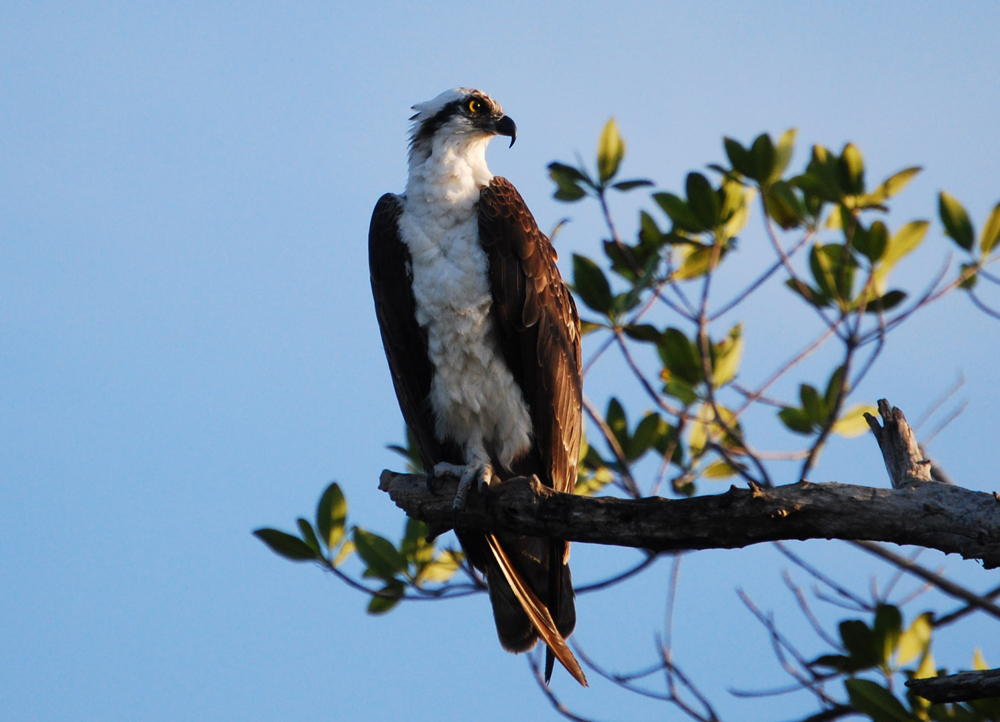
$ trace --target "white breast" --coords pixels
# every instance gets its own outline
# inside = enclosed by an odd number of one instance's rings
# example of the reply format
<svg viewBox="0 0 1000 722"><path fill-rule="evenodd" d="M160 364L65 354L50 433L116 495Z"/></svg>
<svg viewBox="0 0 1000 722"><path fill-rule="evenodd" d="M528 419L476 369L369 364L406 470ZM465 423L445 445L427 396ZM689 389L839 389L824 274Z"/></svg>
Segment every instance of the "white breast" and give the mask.
<svg viewBox="0 0 1000 722"><path fill-rule="evenodd" d="M452 440L464 450L467 462L488 462L492 453L505 468L531 445L532 425L525 400L497 347L490 311L492 303L488 282L488 261L479 241L477 207L481 187L492 179L480 152L481 164L469 163L469 152L451 154L449 163L434 162L434 155L419 168L411 168L403 214L399 221L400 237L410 250L417 321L427 332L429 356L435 368L429 400L436 417L436 434L441 441Z"/></svg>

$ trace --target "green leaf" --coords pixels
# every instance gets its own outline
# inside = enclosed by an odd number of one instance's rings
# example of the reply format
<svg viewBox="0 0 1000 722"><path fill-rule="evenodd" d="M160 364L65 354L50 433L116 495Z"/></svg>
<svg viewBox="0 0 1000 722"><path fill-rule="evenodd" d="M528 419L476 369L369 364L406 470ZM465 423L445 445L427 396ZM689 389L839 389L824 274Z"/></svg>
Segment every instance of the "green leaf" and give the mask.
<svg viewBox="0 0 1000 722"><path fill-rule="evenodd" d="M799 408L791 407L784 407L778 413L778 417L789 430L799 434L808 435L813 433L813 424L809 416Z"/></svg>
<svg viewBox="0 0 1000 722"><path fill-rule="evenodd" d="M343 537L345 530L346 519L348 510L346 500L338 484L332 482L323 493L317 506L316 523L320 538L328 549L334 549Z"/></svg>
<svg viewBox="0 0 1000 722"><path fill-rule="evenodd" d="M821 308L829 305L830 301L829 296L818 289L814 288L803 282L790 278L784 282L786 286L801 297L811 305Z"/></svg>
<svg viewBox="0 0 1000 722"><path fill-rule="evenodd" d="M568 165L553 162L548 165L550 178L558 185L554 197L559 200L570 202L582 199L586 194L585 186L592 187L592 183L588 177L578 169Z"/></svg>
<svg viewBox="0 0 1000 722"><path fill-rule="evenodd" d="M959 277L963 279L959 282L959 287L965 290L970 290L974 288L978 279L978 271L979 267L977 263L965 263L960 265L960 272Z"/></svg>
<svg viewBox="0 0 1000 722"><path fill-rule="evenodd" d="M847 246L840 244L815 244L811 249L809 261L811 270L817 284L823 293L836 299L842 308L846 308L848 304L852 299L854 276L858 263Z"/></svg>
<svg viewBox="0 0 1000 722"><path fill-rule="evenodd" d="M403 596L403 584L397 581L393 581L388 584L379 591L379 595L372 597L367 608L369 614L376 615L386 613L396 606Z"/></svg>
<svg viewBox="0 0 1000 722"><path fill-rule="evenodd" d="M1000 202L993 209L983 229L980 241L981 256L985 259L1000 241Z"/></svg>
<svg viewBox="0 0 1000 722"><path fill-rule="evenodd" d="M605 417L605 421L618 443L623 449L627 448L629 442L628 423L626 413L622 405L616 398L612 397L609 401Z"/></svg>
<svg viewBox="0 0 1000 722"><path fill-rule="evenodd" d="M864 161L860 151L853 143L847 143L842 151L839 164L841 185L849 195L857 195L864 192Z"/></svg>
<svg viewBox="0 0 1000 722"><path fill-rule="evenodd" d="M871 629L862 620L844 620L839 625L841 639L850 656L852 666L855 671L874 667L881 661L876 651L874 635Z"/></svg>
<svg viewBox="0 0 1000 722"><path fill-rule="evenodd" d="M824 400L820 398L818 391L813 386L806 384L800 384L799 393L803 411L812 422L818 426L822 426L826 421L829 414L828 408Z"/></svg>
<svg viewBox="0 0 1000 722"><path fill-rule="evenodd" d="M878 604L876 611L873 626L874 641L877 654L881 656L880 663L883 667L887 667L890 660L897 647L902 630L902 616L897 606L886 604Z"/></svg>
<svg viewBox="0 0 1000 722"><path fill-rule="evenodd" d="M851 242L852 246L874 263L879 262L886 250L889 242L888 229L882 221L876 221L866 230L859 222L855 227Z"/></svg>
<svg viewBox="0 0 1000 722"><path fill-rule="evenodd" d="M787 230L797 227L802 223L806 213L806 209L790 184L785 181L775 181L768 189L764 197L766 210L768 214L782 229Z"/></svg>
<svg viewBox="0 0 1000 722"><path fill-rule="evenodd" d="M676 228L689 233L700 233L708 230L708 226L702 222L698 216L685 201L672 193L657 192L652 197L673 222Z"/></svg>
<svg viewBox="0 0 1000 722"><path fill-rule="evenodd" d="M824 397L827 407L831 408L835 405L837 397L840 391L844 376L845 370L843 364L834 370L828 382Z"/></svg>
<svg viewBox="0 0 1000 722"><path fill-rule="evenodd" d="M310 522L301 517L297 519L297 524L301 533L301 537L309 547L315 551L317 556L322 556L322 552L320 544L315 532Z"/></svg>
<svg viewBox="0 0 1000 722"><path fill-rule="evenodd" d="M721 204L718 196L706 177L700 173L692 172L686 176L686 191L688 204L704 226L712 229L720 224Z"/></svg>
<svg viewBox="0 0 1000 722"><path fill-rule="evenodd" d="M690 386L694 386L702 380L702 369L699 356L693 344L683 332L675 328L666 328L657 347L658 352L665 368L671 376L676 377Z"/></svg>
<svg viewBox="0 0 1000 722"><path fill-rule="evenodd" d="M897 662L901 666L906 665L924 654L929 647L932 635L932 623L933 615L928 612L918 616L900 636L899 640Z"/></svg>
<svg viewBox="0 0 1000 722"><path fill-rule="evenodd" d="M939 213L947 235L953 239L957 245L966 250L972 249L975 234L972 224L963 206L952 196L943 190L939 195Z"/></svg>
<svg viewBox="0 0 1000 722"><path fill-rule="evenodd" d="M668 432L670 427L657 413L649 411L637 425L626 449L626 455L629 461L634 461L640 458L657 442L660 436Z"/></svg>
<svg viewBox="0 0 1000 722"><path fill-rule="evenodd" d="M836 654L834 655L822 655L810 663L810 666L817 666L829 668L839 672L847 672L850 666L848 657L844 655Z"/></svg>
<svg viewBox="0 0 1000 722"><path fill-rule="evenodd" d="M399 551L407 560L411 560L419 566L428 562L432 559L435 551L433 544L427 541L428 529L425 523L411 518L407 518L403 539L400 544Z"/></svg>
<svg viewBox="0 0 1000 722"><path fill-rule="evenodd" d="M638 341L650 343L658 343L661 337L660 331L654 326L650 324L631 324L623 327L623 332L629 337Z"/></svg>
<svg viewBox="0 0 1000 722"><path fill-rule="evenodd" d="M908 711L898 699L887 689L872 681L863 679L847 679L844 684L849 696L851 705L861 712L870 716L873 722L919 722L918 718Z"/></svg>
<svg viewBox="0 0 1000 722"><path fill-rule="evenodd" d="M601 314L607 315L611 308L613 298L609 284L602 270L589 257L573 254L574 290L587 306Z"/></svg>
<svg viewBox="0 0 1000 722"><path fill-rule="evenodd" d="M750 149L750 154L754 171L751 175L762 186L768 185L773 175L775 167L775 153L773 143L768 134L761 134L754 141Z"/></svg>
<svg viewBox="0 0 1000 722"><path fill-rule="evenodd" d="M877 416L877 409L870 405L860 404L851 407L832 425L832 432L846 438L854 438L863 434L869 431L869 427L863 414L868 413Z"/></svg>
<svg viewBox="0 0 1000 722"><path fill-rule="evenodd" d="M281 556L294 561L313 561L318 559L317 553L302 539L278 530L269 528L263 528L254 530L253 534L267 545L272 551Z"/></svg>
<svg viewBox="0 0 1000 722"><path fill-rule="evenodd" d="M723 141L725 150L733 170L745 176L753 178L755 172L753 167L751 158L747 150L737 141L726 136Z"/></svg>
<svg viewBox="0 0 1000 722"><path fill-rule="evenodd" d="M598 149L598 166L600 182L605 183L616 175L625 153L625 145L620 135L615 119L611 117L607 122L602 132Z"/></svg>
<svg viewBox="0 0 1000 722"><path fill-rule="evenodd" d="M871 313L878 313L888 311L894 308L907 298L906 292L897 289L888 292L880 296L874 295L874 297L868 299L867 303L866 312Z"/></svg>
<svg viewBox="0 0 1000 722"><path fill-rule="evenodd" d="M639 187L649 187L654 185L652 181L645 179L635 179L633 180L621 181L614 184L611 187L616 190L627 192Z"/></svg>
<svg viewBox="0 0 1000 722"><path fill-rule="evenodd" d="M394 579L397 574L407 569L408 565L407 561L390 541L378 535L359 528L355 528L353 538L358 554L367 565L370 574L388 581Z"/></svg>

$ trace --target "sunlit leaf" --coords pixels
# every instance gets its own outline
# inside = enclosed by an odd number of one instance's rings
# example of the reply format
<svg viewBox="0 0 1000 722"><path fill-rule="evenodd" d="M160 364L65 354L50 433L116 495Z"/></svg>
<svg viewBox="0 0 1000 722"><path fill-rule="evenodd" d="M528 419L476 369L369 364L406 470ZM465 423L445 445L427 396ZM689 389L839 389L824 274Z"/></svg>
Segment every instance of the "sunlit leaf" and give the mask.
<svg viewBox="0 0 1000 722"><path fill-rule="evenodd" d="M715 350L712 377L713 383L717 386L725 385L735 377L740 365L744 348L744 340L742 334L742 324L736 324L725 339L715 346Z"/></svg>
<svg viewBox="0 0 1000 722"><path fill-rule="evenodd" d="M980 247L983 258L989 255L991 251L995 248L1000 240L1000 202L993 209L983 229L980 241Z"/></svg>
<svg viewBox="0 0 1000 722"><path fill-rule="evenodd" d="M860 151L853 143L848 143L842 151L840 159L840 174L841 185L848 194L856 195L864 192L864 161Z"/></svg>
<svg viewBox="0 0 1000 722"><path fill-rule="evenodd" d="M985 671L990 669L982 653L981 649L978 646L974 651L972 665L972 669L976 671Z"/></svg>
<svg viewBox="0 0 1000 722"><path fill-rule="evenodd" d="M714 253L713 246L697 244L682 247L677 254L682 260L672 276L673 280L688 280L702 276L710 270Z"/></svg>
<svg viewBox="0 0 1000 722"><path fill-rule="evenodd" d="M777 146L774 151L774 160L772 168L768 178L768 183L774 183L779 179L786 169L794 150L794 144L797 133L797 129L793 128L785 131L780 138Z"/></svg>
<svg viewBox="0 0 1000 722"><path fill-rule="evenodd" d="M700 476L705 479L710 480L720 480L730 478L738 473L734 467L724 460L717 460L701 470Z"/></svg>
<svg viewBox="0 0 1000 722"><path fill-rule="evenodd" d="M447 550L441 554L431 562L422 568L418 577L417 581L421 583L444 583L453 577L456 572L461 566L461 557Z"/></svg>
<svg viewBox="0 0 1000 722"><path fill-rule="evenodd" d="M900 637L898 650L897 663L902 666L908 664L925 653L929 646L932 634L932 615L927 612L917 617Z"/></svg>
<svg viewBox="0 0 1000 722"><path fill-rule="evenodd" d="M869 427L863 414L868 413L877 416L877 409L871 405L860 404L853 406L849 409L833 424L832 429L834 433L846 438L853 438L861 435L869 431Z"/></svg>
<svg viewBox="0 0 1000 722"><path fill-rule="evenodd" d="M625 153L625 144L620 135L616 121L612 116L607 122L602 132L598 149L598 166L600 181L605 183L616 175Z"/></svg>
<svg viewBox="0 0 1000 722"><path fill-rule="evenodd" d="M331 483L324 491L317 506L316 523L320 538L328 549L334 549L342 538L345 532L345 527L348 510L346 499L337 483Z"/></svg>

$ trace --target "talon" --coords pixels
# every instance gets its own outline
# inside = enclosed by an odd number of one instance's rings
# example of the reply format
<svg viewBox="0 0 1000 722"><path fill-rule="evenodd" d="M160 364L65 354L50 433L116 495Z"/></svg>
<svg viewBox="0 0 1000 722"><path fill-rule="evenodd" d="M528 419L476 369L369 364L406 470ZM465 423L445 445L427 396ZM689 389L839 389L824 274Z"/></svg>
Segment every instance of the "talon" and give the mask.
<svg viewBox="0 0 1000 722"><path fill-rule="evenodd" d="M467 496L474 479L477 483L477 489L481 492L488 491L489 485L492 479L493 473L491 465L487 464L470 464L464 467L452 467L449 471L459 468L462 472L456 495L453 504L453 522L457 523L457 515L465 506Z"/></svg>

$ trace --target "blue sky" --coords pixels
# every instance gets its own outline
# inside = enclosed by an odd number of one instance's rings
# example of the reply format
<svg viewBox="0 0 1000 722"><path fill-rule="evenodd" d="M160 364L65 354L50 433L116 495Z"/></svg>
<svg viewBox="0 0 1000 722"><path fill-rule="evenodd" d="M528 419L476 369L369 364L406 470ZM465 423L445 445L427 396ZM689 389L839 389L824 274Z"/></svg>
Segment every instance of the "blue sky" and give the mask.
<svg viewBox="0 0 1000 722"><path fill-rule="evenodd" d="M614 114L629 145L625 171L676 191L688 170L723 160L721 139L799 127L798 168L811 143L860 145L874 179L916 163L926 169L899 200L897 220L935 216L937 190L956 194L979 225L1000 197L1000 9L995 3L563 3L273 3L8 4L0 13L0 303L0 717L6 720L406 719L555 719L521 660L499 650L484 597L402 607L383 618L365 616L365 599L317 570L279 560L249 534L257 526L291 527L333 478L345 487L355 522L395 538L403 517L376 488L379 470L402 465L385 447L402 433L367 289L366 233L371 209L381 192L403 189L409 106L456 85L479 87L495 96L519 125L518 145L490 149L491 169L516 183L544 229L572 217L559 242L564 270L571 251L596 253L599 227L593 209L553 202L545 164L592 154L603 123ZM768 549L692 554L684 559L675 638L679 659L732 719L789 719L810 702L732 701L725 689L772 686L783 680L759 629L734 596L739 586L805 636L779 580L786 563ZM915 417L962 371L969 407L931 449L961 484L986 490L994 467L999 329L955 296L899 334L858 400L885 396ZM651 662L663 617L668 562L607 595L581 597L578 641L614 670ZM576 709L603 720L674 714L600 685L578 692L564 676L554 683ZM874 442L863 439L831 447L815 478L886 485ZM954 647L935 652L941 665L964 666L977 640L994 666L1000 658L995 631L975 621L956 628ZM800 545L863 590L877 567L840 544ZM575 547L576 581L593 581L637 555ZM916 283L934 273L948 250L935 220L932 237L901 272ZM791 332L785 295L765 303L755 341L776 344ZM996 584L973 565L929 555L978 589ZM615 385L611 370L588 381L588 393L599 401ZM637 196L617 208L624 229L634 229Z"/></svg>

